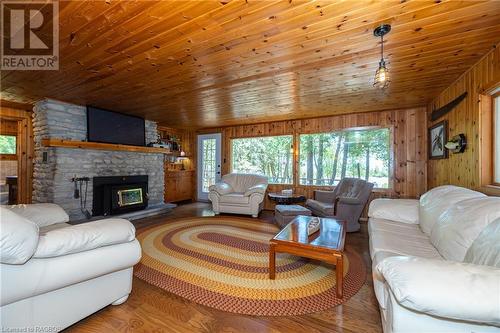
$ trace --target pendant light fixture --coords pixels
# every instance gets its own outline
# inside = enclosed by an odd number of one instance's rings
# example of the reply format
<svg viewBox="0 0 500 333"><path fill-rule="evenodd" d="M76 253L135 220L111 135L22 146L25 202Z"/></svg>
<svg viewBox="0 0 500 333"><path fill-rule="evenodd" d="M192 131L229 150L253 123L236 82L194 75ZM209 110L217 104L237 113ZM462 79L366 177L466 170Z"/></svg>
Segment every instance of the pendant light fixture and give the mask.
<svg viewBox="0 0 500 333"><path fill-rule="evenodd" d="M373 85L382 89L386 88L390 82L389 77L388 71L383 55L384 40L383 38L385 34L389 33L391 29L391 25L387 24L382 24L374 30L374 36L381 38L381 59L379 63L379 66L376 72Z"/></svg>

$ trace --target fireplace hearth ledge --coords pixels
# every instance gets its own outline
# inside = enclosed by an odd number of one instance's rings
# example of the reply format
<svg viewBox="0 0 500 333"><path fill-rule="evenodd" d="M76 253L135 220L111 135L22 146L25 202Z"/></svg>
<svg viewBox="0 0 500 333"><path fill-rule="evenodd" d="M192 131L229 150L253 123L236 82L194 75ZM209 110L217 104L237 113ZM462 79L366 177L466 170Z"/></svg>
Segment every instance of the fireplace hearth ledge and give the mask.
<svg viewBox="0 0 500 333"><path fill-rule="evenodd" d="M170 213L177 205L169 203L160 203L158 204L150 205L145 209L137 211L127 213L108 216L94 216L90 219L83 219L73 220L68 223L72 224L79 224L99 220L113 218L122 218L131 221L148 217L158 215Z"/></svg>

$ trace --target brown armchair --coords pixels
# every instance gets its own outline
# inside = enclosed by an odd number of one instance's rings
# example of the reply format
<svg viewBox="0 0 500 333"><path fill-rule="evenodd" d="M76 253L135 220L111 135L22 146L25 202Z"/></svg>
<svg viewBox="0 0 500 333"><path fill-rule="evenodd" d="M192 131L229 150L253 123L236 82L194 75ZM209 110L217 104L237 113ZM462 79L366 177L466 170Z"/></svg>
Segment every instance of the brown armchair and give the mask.
<svg viewBox="0 0 500 333"><path fill-rule="evenodd" d="M364 208L369 198L374 185L361 179L353 178L343 178L333 191L314 191L314 199L308 199L305 206L312 211L313 215L324 217L332 217L347 221L347 232L351 232L358 231L360 227L359 219Z"/></svg>

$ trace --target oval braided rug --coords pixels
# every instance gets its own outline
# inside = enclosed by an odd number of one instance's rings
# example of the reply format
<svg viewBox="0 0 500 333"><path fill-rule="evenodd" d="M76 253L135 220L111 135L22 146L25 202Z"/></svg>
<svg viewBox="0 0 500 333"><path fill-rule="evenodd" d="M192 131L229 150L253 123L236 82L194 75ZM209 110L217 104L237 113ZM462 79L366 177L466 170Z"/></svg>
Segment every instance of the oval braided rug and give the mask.
<svg viewBox="0 0 500 333"><path fill-rule="evenodd" d="M248 218L218 216L187 218L141 230L137 236L142 246L143 256L134 273L140 279L194 302L220 310L242 314L269 316L297 315L316 312L341 304L357 293L364 283L366 275L365 267L360 256L346 248L344 264L344 298L338 299L335 292L335 267L315 261L280 253L276 257L277 272L275 281L268 278L268 257L269 241L279 230L275 225Z"/></svg>

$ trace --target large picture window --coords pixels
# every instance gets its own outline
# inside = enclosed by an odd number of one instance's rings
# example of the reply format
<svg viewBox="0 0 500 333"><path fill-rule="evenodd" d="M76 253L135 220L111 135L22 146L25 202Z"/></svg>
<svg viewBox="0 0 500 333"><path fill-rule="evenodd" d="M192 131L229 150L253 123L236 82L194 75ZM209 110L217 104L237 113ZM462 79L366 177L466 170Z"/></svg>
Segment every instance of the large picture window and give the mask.
<svg viewBox="0 0 500 333"><path fill-rule="evenodd" d="M285 135L283 136L257 137L253 138L240 138L231 140L232 150L232 164L231 162L232 172L243 173L253 173L267 176L269 183L280 184L289 184L293 183L293 153L291 148L293 143L293 139L291 135Z"/></svg>
<svg viewBox="0 0 500 333"><path fill-rule="evenodd" d="M390 188L390 172L391 164L390 131L387 127L378 129L354 130L326 133L300 135L299 178L300 185L309 185L328 186L337 185L342 178L349 177L361 178L374 183L376 188Z"/></svg>

